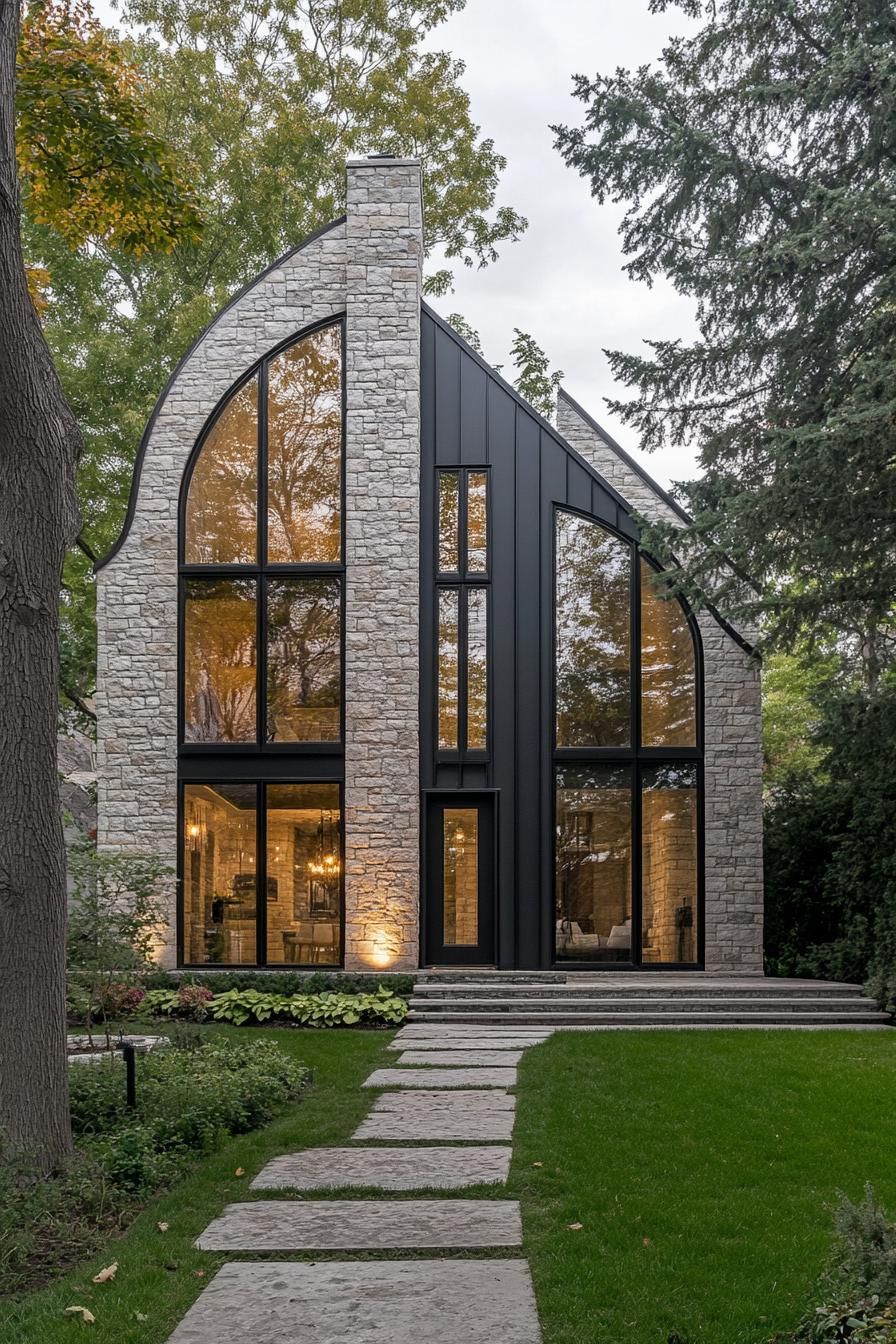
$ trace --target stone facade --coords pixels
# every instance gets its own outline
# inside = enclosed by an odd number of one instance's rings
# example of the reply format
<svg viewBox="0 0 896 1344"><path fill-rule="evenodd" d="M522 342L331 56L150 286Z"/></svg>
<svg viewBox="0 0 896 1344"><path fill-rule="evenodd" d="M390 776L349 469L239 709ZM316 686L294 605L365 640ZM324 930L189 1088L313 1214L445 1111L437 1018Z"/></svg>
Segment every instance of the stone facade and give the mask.
<svg viewBox="0 0 896 1344"><path fill-rule="evenodd" d="M705 882L705 967L710 972L762 973L763 964L762 765L760 662L727 633L710 613L702 611L697 616L703 651L704 674ZM637 513L680 525L682 519L654 487L601 434L598 428L562 390L558 399L558 430L566 440Z"/></svg>
<svg viewBox="0 0 896 1344"><path fill-rule="evenodd" d="M196 441L216 405L252 365L312 324L345 316L346 356L345 567L345 958L346 969L415 968L419 959L420 849L420 544L422 215L420 169L415 161L375 158L348 163L347 215L278 261L223 311L182 362L160 400L144 442L128 524L117 549L98 572L98 837L101 848L124 853L154 852L174 866L177 854L178 610L178 516L182 481ZM708 614L699 615L705 665L706 964L713 971L760 971L762 906L759 664ZM573 403L561 396L559 431L637 511L677 515ZM172 882L170 925L158 951L163 965L176 961L176 901ZM276 878L286 888L291 849L283 841ZM274 934L291 913L270 911Z"/></svg>
<svg viewBox="0 0 896 1344"><path fill-rule="evenodd" d="M144 443L132 517L119 547L98 572L98 844L121 853L156 852L173 866L177 855L178 504L184 469L207 418L230 387L256 360L313 323L347 313L347 514L346 678L348 751L346 761L346 967L417 964L417 544L420 269L423 238L418 163L365 161L348 166L349 215L281 259L220 314L179 367L157 408ZM375 731L396 766L388 781L377 775L369 745ZM158 952L161 963L173 966L176 956L175 900L172 887L170 924ZM371 607L376 585L391 575L402 600L389 608Z"/></svg>

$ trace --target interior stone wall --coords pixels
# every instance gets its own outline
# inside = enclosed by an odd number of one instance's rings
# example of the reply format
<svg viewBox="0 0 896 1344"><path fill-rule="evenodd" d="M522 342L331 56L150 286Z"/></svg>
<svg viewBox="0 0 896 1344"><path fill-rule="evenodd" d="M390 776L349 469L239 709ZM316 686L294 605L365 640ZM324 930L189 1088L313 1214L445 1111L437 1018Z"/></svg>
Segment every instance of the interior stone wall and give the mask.
<svg viewBox="0 0 896 1344"><path fill-rule="evenodd" d="M708 612L696 614L703 647L704 672L705 882L705 966L708 971L731 973L763 973L762 753L760 664ZM562 391L558 399L557 430L637 513L681 525L681 519L643 477L629 465Z"/></svg>

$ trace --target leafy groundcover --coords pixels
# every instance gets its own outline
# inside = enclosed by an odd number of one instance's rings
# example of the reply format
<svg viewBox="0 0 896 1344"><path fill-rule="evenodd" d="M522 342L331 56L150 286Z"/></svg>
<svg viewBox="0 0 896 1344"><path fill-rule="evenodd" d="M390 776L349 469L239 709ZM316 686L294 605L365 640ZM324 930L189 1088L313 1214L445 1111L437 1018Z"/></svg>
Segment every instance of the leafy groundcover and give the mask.
<svg viewBox="0 0 896 1344"><path fill-rule="evenodd" d="M249 1044L187 1039L179 1047L139 1057L136 1108L127 1108L122 1060L74 1065L70 1071L72 1125L78 1152L66 1168L49 1179L35 1179L25 1156L0 1151L0 1297L26 1292L87 1255L108 1233L126 1225L153 1193L170 1184L192 1166L198 1155L215 1149L226 1137L259 1129L301 1096L311 1074L274 1043L261 1040Z"/></svg>
<svg viewBox="0 0 896 1344"><path fill-rule="evenodd" d="M383 985L371 993L346 993L334 992L281 994L252 989L232 989L217 993L201 985L185 984L178 989L150 989L140 1004L140 1011L195 1020L209 1019L234 1025L274 1022L312 1027L363 1026L394 1026L402 1023L408 1015L408 1002Z"/></svg>

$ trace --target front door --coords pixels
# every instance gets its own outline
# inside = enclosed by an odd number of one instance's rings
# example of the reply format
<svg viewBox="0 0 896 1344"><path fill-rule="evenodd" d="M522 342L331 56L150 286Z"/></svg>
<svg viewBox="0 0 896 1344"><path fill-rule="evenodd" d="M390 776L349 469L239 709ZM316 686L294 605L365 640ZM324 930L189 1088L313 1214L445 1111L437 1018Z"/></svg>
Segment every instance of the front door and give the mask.
<svg viewBox="0 0 896 1344"><path fill-rule="evenodd" d="M428 798L426 811L425 961L430 965L493 965L495 960L494 863L494 804L492 796L461 793Z"/></svg>

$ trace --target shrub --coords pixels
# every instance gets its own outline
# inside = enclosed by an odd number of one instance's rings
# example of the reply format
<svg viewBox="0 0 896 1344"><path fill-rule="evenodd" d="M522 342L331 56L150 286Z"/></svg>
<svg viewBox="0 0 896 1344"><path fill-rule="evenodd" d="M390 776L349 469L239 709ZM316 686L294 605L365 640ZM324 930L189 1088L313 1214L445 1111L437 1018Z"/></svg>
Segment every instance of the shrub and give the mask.
<svg viewBox="0 0 896 1344"><path fill-rule="evenodd" d="M126 1108L122 1065L117 1059L79 1068L71 1078L71 1109L74 1134L113 1136L101 1150L110 1162L118 1161L120 1144L128 1161L136 1154L208 1150L224 1135L245 1132L268 1122L280 1108L298 1096L308 1081L308 1071L294 1062L273 1042L259 1042L246 1045L212 1040L196 1051L166 1050L139 1057L136 1109Z"/></svg>
<svg viewBox="0 0 896 1344"><path fill-rule="evenodd" d="M138 987L130 987L123 983L113 982L100 987L97 997L96 1006L103 1020L131 1015L140 1008L145 998L145 991Z"/></svg>
<svg viewBox="0 0 896 1344"><path fill-rule="evenodd" d="M202 1012L217 1021L240 1025L252 1022L282 1021L315 1027L351 1026L359 1024L397 1025L404 1021L408 1013L408 1002L383 985L374 993L351 994L327 992L315 994L271 994L257 989L232 990L213 994L196 986L184 986L180 990L152 989L146 993L145 1006L149 1011L171 1016L197 1017L192 995L185 997L187 990L203 992L208 996L201 1001Z"/></svg>
<svg viewBox="0 0 896 1344"><path fill-rule="evenodd" d="M32 1166L22 1156L0 1150L0 1297L27 1290L68 1265L85 1259L108 1232L123 1226L146 1196L172 1182L190 1165L196 1153L212 1149L227 1135L246 1132L270 1121L285 1106L299 1097L311 1075L272 1042L254 1042L250 1045L208 1040L200 1046L191 1038L189 1050L172 1049L140 1057L137 1068L137 1107L126 1108L123 1062L113 1059L72 1069L70 1082L72 1119L80 1150L70 1163L51 1179L34 1179Z"/></svg>
<svg viewBox="0 0 896 1344"><path fill-rule="evenodd" d="M82 1016L91 1039L94 1019L104 1025L107 1044L110 1040L109 1019L135 1001L123 981L125 977L131 986L151 970L156 933L167 921L160 894L167 869L154 857L101 855L87 839L72 849L69 865L73 886L70 902L67 941L67 974L70 1007Z"/></svg>
<svg viewBox="0 0 896 1344"><path fill-rule="evenodd" d="M155 969L143 981L147 988L173 990L186 983L204 986L216 994L233 990L256 990L266 993L286 995L332 992L345 994L370 993L381 987L386 987L395 995L410 998L414 987L414 976L406 973L362 973L334 971L268 970L201 971L175 972Z"/></svg>
<svg viewBox="0 0 896 1344"><path fill-rule="evenodd" d="M794 1334L776 1337L782 1344L785 1339L792 1344L841 1344L846 1341L864 1344L893 1344L896 1339L896 1226L877 1202L870 1184L860 1205L842 1198L834 1219L834 1242L829 1264L818 1285L823 1305L812 1308L803 1318Z"/></svg>

